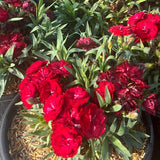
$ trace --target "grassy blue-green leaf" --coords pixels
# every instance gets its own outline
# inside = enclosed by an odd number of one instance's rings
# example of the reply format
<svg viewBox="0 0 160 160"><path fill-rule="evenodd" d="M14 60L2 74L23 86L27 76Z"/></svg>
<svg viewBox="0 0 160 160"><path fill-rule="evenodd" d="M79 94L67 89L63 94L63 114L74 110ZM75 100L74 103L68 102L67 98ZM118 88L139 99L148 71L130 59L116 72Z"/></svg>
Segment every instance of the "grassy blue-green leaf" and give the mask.
<svg viewBox="0 0 160 160"><path fill-rule="evenodd" d="M125 134L126 133L125 126L125 118L122 119L124 120L122 120L119 128L116 134L119 136L121 136Z"/></svg>
<svg viewBox="0 0 160 160"><path fill-rule="evenodd" d="M15 67L13 68L8 68L8 71L12 74L16 76L21 79L24 79L24 75L16 68Z"/></svg>
<svg viewBox="0 0 160 160"><path fill-rule="evenodd" d="M44 157L43 160L45 160L49 158L54 155L54 152L53 151L51 152Z"/></svg>
<svg viewBox="0 0 160 160"><path fill-rule="evenodd" d="M101 108L105 106L105 103L101 95L97 92L96 93L97 97L100 107Z"/></svg>
<svg viewBox="0 0 160 160"><path fill-rule="evenodd" d="M115 149L116 150L117 150L120 155L123 156L128 157L128 160L131 156L131 155L127 148L123 145L121 141L113 135L110 136L110 141L113 145Z"/></svg>
<svg viewBox="0 0 160 160"><path fill-rule="evenodd" d="M2 96L5 89L6 83L8 81L5 80L5 76L2 76L1 74L0 79L0 98Z"/></svg>
<svg viewBox="0 0 160 160"><path fill-rule="evenodd" d="M106 104L110 104L111 102L111 96L107 86L105 86L105 100Z"/></svg>
<svg viewBox="0 0 160 160"><path fill-rule="evenodd" d="M5 55L4 56L7 60L11 62L13 60L13 56L14 50L15 45L12 45L7 51Z"/></svg>
<svg viewBox="0 0 160 160"><path fill-rule="evenodd" d="M14 17L16 18L12 18L8 20L8 22L15 21L19 21L23 19L23 17Z"/></svg>
<svg viewBox="0 0 160 160"><path fill-rule="evenodd" d="M104 139L102 143L102 159L105 160L109 160L110 156L110 154L108 153L110 153L108 140L106 139Z"/></svg>
<svg viewBox="0 0 160 160"><path fill-rule="evenodd" d="M119 104L115 104L117 105L112 106L110 110L112 112L116 112L121 110L122 106Z"/></svg>
<svg viewBox="0 0 160 160"><path fill-rule="evenodd" d="M127 122L127 128L133 128L137 122L138 121L134 119L130 119L130 117Z"/></svg>
<svg viewBox="0 0 160 160"><path fill-rule="evenodd" d="M89 37L92 35L91 28L89 27L89 23L87 21L86 26L86 32Z"/></svg>
<svg viewBox="0 0 160 160"><path fill-rule="evenodd" d="M117 128L117 118L114 118L114 119L109 129L111 131L109 132L115 133L115 132Z"/></svg>
<svg viewBox="0 0 160 160"><path fill-rule="evenodd" d="M57 47L56 45L57 50L61 50L61 46L63 42L63 38L62 31L59 29L58 28L57 35Z"/></svg>

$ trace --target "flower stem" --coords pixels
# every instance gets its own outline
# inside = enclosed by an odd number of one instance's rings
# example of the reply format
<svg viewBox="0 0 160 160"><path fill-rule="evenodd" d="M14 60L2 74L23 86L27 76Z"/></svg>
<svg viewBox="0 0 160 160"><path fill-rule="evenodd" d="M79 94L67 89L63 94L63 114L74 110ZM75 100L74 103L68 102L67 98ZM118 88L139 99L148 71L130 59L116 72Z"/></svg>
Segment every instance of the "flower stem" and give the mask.
<svg viewBox="0 0 160 160"><path fill-rule="evenodd" d="M92 157L91 158L92 160L96 160L94 148L94 139L91 139L90 141L91 149Z"/></svg>

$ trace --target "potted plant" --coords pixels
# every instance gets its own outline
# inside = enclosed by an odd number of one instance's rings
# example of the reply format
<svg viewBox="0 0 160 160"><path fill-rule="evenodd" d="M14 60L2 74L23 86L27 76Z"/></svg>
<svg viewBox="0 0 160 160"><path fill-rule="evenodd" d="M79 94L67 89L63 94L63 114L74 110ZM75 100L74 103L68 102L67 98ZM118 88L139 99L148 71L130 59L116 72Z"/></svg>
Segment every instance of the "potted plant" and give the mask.
<svg viewBox="0 0 160 160"><path fill-rule="evenodd" d="M160 34L160 20L159 22L160 16L160 11L155 8L151 8L151 12L141 12L137 13L129 18L127 22L128 24L127 26L121 25L116 26L112 26L109 31L118 36L119 40L120 38L119 45L122 44L120 48L117 49L121 49L121 53L120 54L124 56L128 59L133 62L139 63L144 70L145 71L144 76L145 81L146 81L150 86L149 90L155 94L152 98L154 99L155 95L160 101L160 73L160 40L159 38ZM159 132L160 134L159 122L160 124L160 109L158 105L157 108L157 112L153 113L152 119L154 123L155 129L158 135ZM144 26L145 28L141 27L139 26ZM126 31L127 29L127 32L123 32ZM152 101L149 102L152 103Z"/></svg>
<svg viewBox="0 0 160 160"><path fill-rule="evenodd" d="M19 88L20 90L21 100L28 110L24 117L29 118L35 128L31 134L39 136L46 132L41 138L46 139L44 143L44 147L52 145L55 155L66 158L72 157L76 158L76 156L83 158L92 159L96 158L101 159L110 158L112 151L112 147L125 159L130 159L131 157L129 150L132 150L132 145L140 147L144 146L140 143L143 143L142 139L149 137L145 134L134 129L135 123L140 122L141 104L143 102L143 98L138 98L144 96L144 90L147 86L142 78L142 71L136 66L134 66L128 62L121 63L114 68L112 68L105 72L100 73L97 68L97 74L89 69L95 69L95 64L85 63L76 58L75 62L69 63L63 60L59 60L48 63L47 61L38 61L32 64L27 70L25 79L20 84ZM124 89L129 89L133 90L129 94L125 95ZM82 148L87 144L85 152L81 156ZM131 101L130 96L134 96L135 101ZM142 89L135 90L137 87L138 88L141 83ZM94 73L98 80L95 81ZM134 85L134 90L133 87L130 88L130 85ZM91 82L88 77L92 77ZM85 80L82 79L82 73ZM146 103L143 107L147 107ZM79 66L81 63L81 69ZM127 142L125 139L127 136ZM135 83L135 81L140 83Z"/></svg>
<svg viewBox="0 0 160 160"><path fill-rule="evenodd" d="M50 146L54 150L48 155L55 154L57 159L66 158L75 159L79 157L81 159L109 159L114 151L126 160L131 158L132 148L143 148L144 141L148 138L148 134L138 131L135 127L137 123L142 124L142 112L146 111L151 114L155 114L159 103L149 86L143 79L144 70L138 59L130 58L138 42L143 46L143 37L139 37L139 41L135 40L133 30L136 24L130 28L130 26L121 26L109 28L113 25L117 25L121 16L121 24L128 17L133 8L135 13L140 7L139 1L132 5L128 2L124 2L130 11L126 12L127 8L119 9L120 2L110 3L105 1L81 1L67 0L57 1L49 6L45 10L45 4L40 0L38 4L33 1L27 1L26 5L32 4L35 8L35 13L29 13L29 23L27 24L30 44L28 48L23 50L24 54L17 57L19 67L23 64L27 63L24 77L19 86L21 100L26 108L27 114L21 113L25 118L29 120L35 129L30 133L39 137L44 140L43 147ZM9 58L12 62L14 54L14 46L11 46L3 56L2 60ZM51 6L55 14L49 17L46 12ZM115 30L120 35L118 38L110 34L108 30L115 34ZM159 21L156 19L153 25L159 26ZM17 101L17 97L10 105L11 107ZM157 33L156 35L146 40L151 40L157 37ZM157 15L147 14L153 17L160 17ZM134 19L135 15L131 15L129 19ZM146 17L145 13L140 12L135 14L142 14ZM7 130L2 127L1 132ZM27 64L30 59L31 65ZM15 66L9 65L10 67L15 68ZM122 36L131 36L126 38ZM7 72L11 70L7 68ZM158 27L157 32L160 32ZM2 121L5 122L6 118Z"/></svg>
<svg viewBox="0 0 160 160"><path fill-rule="evenodd" d="M1 5L0 10L1 15L0 18L0 37L1 35L0 42L0 68L1 70L0 75L1 79L0 80L1 84L0 93L0 98L4 94L8 94L17 91L18 85L23 78L27 67L32 63L38 58L40 59L40 52L38 57L35 52L41 48L37 48L38 42L33 42L34 36L32 29L42 23L45 25L48 17L52 18L52 11L48 11L52 5L47 7L43 4L41 7L42 11L39 13L40 5L29 0L25 1L19 0L15 1L5 0L0 2ZM41 41L43 38L41 35Z"/></svg>

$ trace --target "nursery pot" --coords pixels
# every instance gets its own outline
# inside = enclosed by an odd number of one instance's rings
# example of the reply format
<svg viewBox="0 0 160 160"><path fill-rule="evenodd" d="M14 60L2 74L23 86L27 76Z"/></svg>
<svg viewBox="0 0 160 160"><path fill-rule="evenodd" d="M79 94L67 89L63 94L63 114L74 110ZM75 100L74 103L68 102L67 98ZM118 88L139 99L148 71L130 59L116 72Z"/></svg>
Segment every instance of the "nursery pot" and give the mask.
<svg viewBox="0 0 160 160"><path fill-rule="evenodd" d="M158 148L160 147L160 135L159 137L160 133L160 111L158 111L156 115L152 116L151 115L154 131L154 136L155 138L154 139L156 140L154 144L153 158L151 159L156 160L157 160L158 157L160 157L160 153Z"/></svg>
<svg viewBox="0 0 160 160"><path fill-rule="evenodd" d="M0 159L5 160L11 160L11 158L9 154L9 146L8 135L8 131L9 129L13 118L16 114L16 107L14 107L14 104L18 102L19 100L20 102L20 96L17 92L17 94L14 94L7 97L5 95L5 99L10 98L8 97L12 97L12 100L8 101L10 102L7 106L3 106L3 107L7 107L6 108L1 120L0 135ZM5 102L4 105L6 105ZM2 98L4 99L3 96Z"/></svg>
<svg viewBox="0 0 160 160"><path fill-rule="evenodd" d="M15 96L17 93L18 92L14 92L16 93L8 94L3 95L0 99L0 122L1 120L1 119L3 115L3 114L5 111L7 107L12 100Z"/></svg>
<svg viewBox="0 0 160 160"><path fill-rule="evenodd" d="M160 134L160 111L158 111L156 115L151 117L152 118L153 126L156 132L154 133L158 135Z"/></svg>
<svg viewBox="0 0 160 160"><path fill-rule="evenodd" d="M2 160L12 160L9 154L9 145L8 136L8 131L9 129L13 118L16 114L16 107L14 107L14 104L20 101L20 96L21 95L17 94L10 103L7 108L4 114L3 114L1 127L0 130L0 152ZM152 156L153 148L154 136L153 127L150 115L146 114L148 113L143 113L144 124L145 124L147 131L150 136L149 140L148 141L145 151L145 157L142 159L147 160L151 160Z"/></svg>

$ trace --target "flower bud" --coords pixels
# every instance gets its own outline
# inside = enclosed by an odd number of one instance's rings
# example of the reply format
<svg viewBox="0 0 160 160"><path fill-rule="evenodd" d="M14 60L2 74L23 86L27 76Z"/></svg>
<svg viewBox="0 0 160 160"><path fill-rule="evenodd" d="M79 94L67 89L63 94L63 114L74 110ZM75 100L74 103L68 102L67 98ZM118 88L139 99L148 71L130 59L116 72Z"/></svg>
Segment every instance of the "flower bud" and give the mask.
<svg viewBox="0 0 160 160"><path fill-rule="evenodd" d="M136 119L138 117L138 113L135 111L131 111L133 112L129 112L128 117L132 119Z"/></svg>
<svg viewBox="0 0 160 160"><path fill-rule="evenodd" d="M111 50L112 48L112 42L109 42L108 45L108 49Z"/></svg>
<svg viewBox="0 0 160 160"><path fill-rule="evenodd" d="M155 55L159 58L157 59L160 59L160 52L157 48L155 52L157 54Z"/></svg>
<svg viewBox="0 0 160 160"><path fill-rule="evenodd" d="M122 36L118 36L118 39L117 41L120 45L123 41Z"/></svg>

